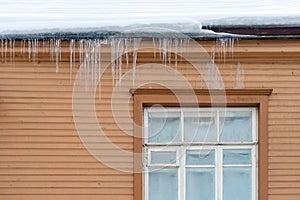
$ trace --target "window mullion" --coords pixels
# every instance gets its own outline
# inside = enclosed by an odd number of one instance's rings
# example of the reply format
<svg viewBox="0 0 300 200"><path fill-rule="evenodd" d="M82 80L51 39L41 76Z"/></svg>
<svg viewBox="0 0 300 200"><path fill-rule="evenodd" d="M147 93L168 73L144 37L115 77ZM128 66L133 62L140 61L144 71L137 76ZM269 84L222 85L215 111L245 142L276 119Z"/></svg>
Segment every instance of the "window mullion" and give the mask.
<svg viewBox="0 0 300 200"><path fill-rule="evenodd" d="M186 156L186 147L183 146L179 149L181 150L180 153L181 151L180 159L181 163L180 164L180 173L181 185L180 192L181 192L179 200L185 200L186 198L186 194L185 196L186 190L186 167L185 169L186 163L185 164Z"/></svg>
<svg viewBox="0 0 300 200"><path fill-rule="evenodd" d="M182 108L181 111L180 121L181 135L181 142L184 142L184 113Z"/></svg>
<svg viewBox="0 0 300 200"><path fill-rule="evenodd" d="M217 200L222 200L223 198L223 161L222 157L223 159L222 153L223 155L223 150L221 146L217 146L217 163L216 167L217 175L217 180L219 180L215 182L217 182L216 187L216 191L218 196Z"/></svg>
<svg viewBox="0 0 300 200"><path fill-rule="evenodd" d="M179 200L185 200L185 186L186 188L185 179L185 154L186 150L185 146L181 146L179 152L180 152L179 157L179 162L180 160L179 167L179 182L180 186L179 191ZM181 116L180 120L181 134L181 142L184 142L184 113L182 107L181 109Z"/></svg>
<svg viewBox="0 0 300 200"><path fill-rule="evenodd" d="M216 151L215 149L216 155L216 164L215 169L216 173L215 182L215 192L216 200L222 200L222 184L223 186L222 179L222 163L221 150L221 146L217 145L216 146ZM218 110L217 112L216 122L217 126L217 144L221 143L220 142L220 115Z"/></svg>
<svg viewBox="0 0 300 200"><path fill-rule="evenodd" d="M216 119L217 131L217 142L219 145L220 141L220 121L219 117L220 119L219 111L215 112L217 113Z"/></svg>

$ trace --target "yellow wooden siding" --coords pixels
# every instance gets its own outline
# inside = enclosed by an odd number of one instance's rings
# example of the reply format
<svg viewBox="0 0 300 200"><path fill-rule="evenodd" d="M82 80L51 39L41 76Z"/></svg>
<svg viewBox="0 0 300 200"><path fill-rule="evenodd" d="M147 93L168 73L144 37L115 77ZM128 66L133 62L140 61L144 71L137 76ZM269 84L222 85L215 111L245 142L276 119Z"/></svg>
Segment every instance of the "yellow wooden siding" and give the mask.
<svg viewBox="0 0 300 200"><path fill-rule="evenodd" d="M72 79L70 82L69 63L69 51L67 43L63 43L62 58L58 74L55 70L55 62L49 62L49 53L40 52L38 61L34 63L27 60L28 55L20 55L19 48L15 48L15 58L13 63L10 63L8 52L6 63L0 63L0 199L72 199L131 200L133 196L133 174L113 170L98 162L85 148L77 134L73 120L72 107L72 98L73 82L78 69L78 61L73 68ZM226 88L235 88L236 69L239 62L244 71L244 83L246 88L274 88L269 100L269 200L295 200L300 198L300 58L300 40L241 40L235 44L233 57L228 50L225 63L216 56L217 65L220 70ZM96 107L98 118L110 140L123 149L133 151L133 138L121 131L114 121L110 106L111 102L112 84L110 70L107 70L102 79L101 95L102 99L96 101ZM188 63L178 60L178 69L180 73L184 74L194 88L204 87L203 81L199 81L199 77L195 71ZM118 107L121 112L121 122L130 133L133 129L133 125L126 118L126 106L132 112L132 99L129 104L124 104L120 95ZM118 158L110 155L111 151L107 148L106 156L111 158L111 162L119 163L121 168L132 169L133 157ZM153 53L143 50L138 56L138 64L153 62ZM108 63L110 56L110 48L103 48L103 57ZM212 42L202 40L201 44L210 52ZM148 76L155 76L158 81L162 77L154 72ZM190 54L195 54L194 59L198 60L195 50L191 49ZM176 86L176 79L168 81ZM99 144L103 150L106 144ZM95 135L90 135L92 142Z"/></svg>

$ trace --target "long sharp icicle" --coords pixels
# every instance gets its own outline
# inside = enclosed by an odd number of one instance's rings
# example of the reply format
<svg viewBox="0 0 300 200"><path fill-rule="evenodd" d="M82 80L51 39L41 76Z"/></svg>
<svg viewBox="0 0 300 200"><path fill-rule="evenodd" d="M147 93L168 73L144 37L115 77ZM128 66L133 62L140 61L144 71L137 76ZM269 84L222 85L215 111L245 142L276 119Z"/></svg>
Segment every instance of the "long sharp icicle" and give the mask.
<svg viewBox="0 0 300 200"><path fill-rule="evenodd" d="M136 68L137 61L138 51L141 41L141 38L134 38L133 45L133 60L132 75L132 81L134 87L135 84Z"/></svg>

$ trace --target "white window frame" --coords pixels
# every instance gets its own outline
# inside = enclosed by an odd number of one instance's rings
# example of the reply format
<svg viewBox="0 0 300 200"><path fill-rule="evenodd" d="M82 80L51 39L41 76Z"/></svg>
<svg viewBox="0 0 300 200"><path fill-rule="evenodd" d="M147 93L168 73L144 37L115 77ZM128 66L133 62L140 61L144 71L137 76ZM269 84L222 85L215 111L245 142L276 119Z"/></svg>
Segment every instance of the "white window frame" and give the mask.
<svg viewBox="0 0 300 200"><path fill-rule="evenodd" d="M253 107L212 108L173 108L164 108L163 111L172 112L180 112L181 132L182 141L174 143L148 143L147 139L148 137L148 116L149 112L161 112L162 110L158 108L148 108L144 108L143 129L144 138L143 145L143 167L144 171L143 176L143 200L148 200L149 194L149 168L162 167L171 168L169 167L178 168L178 200L186 200L185 188L186 176L186 168L191 167L215 167L215 200L222 200L223 192L223 149L251 149L251 154L252 164L236 164L226 165L227 167L232 166L252 166L252 200L257 200L258 198L258 142L258 115L257 108ZM205 111L213 111L217 113L217 131L218 133L217 138L218 142L183 142L184 122L184 117L183 113L187 111L196 111L194 110ZM219 113L225 110L226 112L235 111L252 111L252 137L253 141L249 142L220 142L219 125ZM203 149L214 149L215 153L215 165L186 165L186 150L201 150ZM176 164L150 164L150 151L176 151L176 157L177 159Z"/></svg>

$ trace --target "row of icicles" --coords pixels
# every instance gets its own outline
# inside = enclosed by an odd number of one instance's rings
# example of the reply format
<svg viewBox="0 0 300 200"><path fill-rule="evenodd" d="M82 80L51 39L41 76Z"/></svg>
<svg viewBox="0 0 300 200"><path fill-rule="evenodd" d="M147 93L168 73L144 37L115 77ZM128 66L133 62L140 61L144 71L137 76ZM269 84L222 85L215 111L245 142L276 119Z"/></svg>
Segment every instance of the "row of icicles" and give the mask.
<svg viewBox="0 0 300 200"><path fill-rule="evenodd" d="M72 39L69 40L69 49L70 55L69 59L70 63L70 80L72 80L72 73L74 64L76 61L76 53L79 53L79 61L81 69L79 76L85 80L87 89L91 85L96 85L100 77L103 66L101 66L101 50L104 45L109 45L111 50L110 54L111 64L112 85L116 86L121 84L124 66L121 65L126 64L126 70L131 69L132 71L132 79L134 84L138 52L141 42L141 38L110 38L108 39L82 39L78 40ZM186 38L182 39L178 38L152 38L153 56L154 61L157 59L161 60L162 64L171 66L172 63L176 70L178 62L182 62L182 57L178 58L178 54L183 56L183 51L188 51L190 39ZM50 61L55 63L56 72L59 72L59 69L62 56L62 40L58 39L43 40L39 39L24 39L20 41L20 53L25 59L25 53L27 53L28 61L37 62L39 52L45 53L50 51ZM233 58L234 43L236 39L232 38L220 38L213 43L211 53L213 64L215 60L215 52L219 52L219 59L222 59L225 64L227 50L229 49ZM1 39L1 53L2 63L8 62L13 63L15 58L16 40L10 39ZM243 70L238 62L236 81L236 88L243 88ZM206 70L205 76L210 76L212 80L217 76L213 68ZM210 86L212 88L220 88L223 86L215 85L216 81L212 81ZM132 54L132 62L129 64L129 58ZM80 52L75 52L77 48ZM123 62L123 56L126 60ZM158 53L159 58L156 58Z"/></svg>

